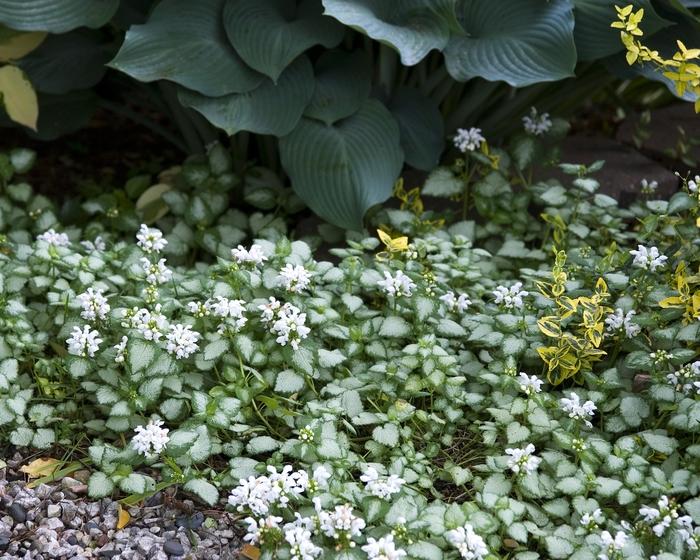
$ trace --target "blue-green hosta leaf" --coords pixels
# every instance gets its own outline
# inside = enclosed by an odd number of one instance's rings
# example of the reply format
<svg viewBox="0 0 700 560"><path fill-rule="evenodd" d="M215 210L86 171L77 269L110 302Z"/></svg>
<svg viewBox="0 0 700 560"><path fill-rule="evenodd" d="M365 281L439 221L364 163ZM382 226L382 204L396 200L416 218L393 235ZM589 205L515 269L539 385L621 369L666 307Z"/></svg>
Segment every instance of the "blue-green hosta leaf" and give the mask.
<svg viewBox="0 0 700 560"><path fill-rule="evenodd" d="M323 53L316 62L314 67L315 79L315 87L313 95L305 110L304 115L321 121L329 125L341 119L346 118L357 112L365 100L369 97L371 86L371 72L372 66L367 54L361 51L347 52L334 50Z"/></svg>
<svg viewBox="0 0 700 560"><path fill-rule="evenodd" d="M465 34L453 36L445 50L447 69L455 79L463 81L479 76L491 81L504 81L513 86L520 87L539 82L559 80L571 76L576 62L576 51L573 38L574 19L570 0L552 0L548 2L537 0L494 0L487 2L479 0L465 0L457 13Z"/></svg>
<svg viewBox="0 0 700 560"><path fill-rule="evenodd" d="M335 47L342 39L344 32L343 27L332 18L323 15L320 0L303 0L297 8L296 0L227 0L223 13L223 21L226 32L231 43L241 57L249 66L276 81L284 69L301 54L314 45L322 45L327 48Z"/></svg>
<svg viewBox="0 0 700 560"><path fill-rule="evenodd" d="M433 49L442 51L448 43L451 29L455 24L454 8L456 0L397 0L390 2L383 0L323 0L326 14L330 15L347 25L382 43L390 45L400 53L402 65L411 66L417 64Z"/></svg>
<svg viewBox="0 0 700 560"><path fill-rule="evenodd" d="M350 229L361 229L363 216L368 208L389 198L403 163L403 154L399 144L399 128L389 111L379 102L371 99L365 102L357 113L329 127L315 120L304 118L290 134L280 140L280 154L284 167L291 179L294 190L317 214L336 225Z"/></svg>
<svg viewBox="0 0 700 560"><path fill-rule="evenodd" d="M619 30L610 27L611 22L617 20L617 15L610 0L574 0L574 11L576 23L574 30L574 36L579 60L593 60L605 57L623 50L625 46L621 43ZM659 16L649 0L631 0L625 2L624 5L634 5L636 10L640 8L644 8L644 17L642 25L646 37L667 26L671 23Z"/></svg>
<svg viewBox="0 0 700 560"><path fill-rule="evenodd" d="M304 56L299 58L283 72L276 84L266 77L263 82L257 89L244 93L235 93L219 97L210 97L188 90L180 89L178 95L181 103L198 111L217 127L221 128L231 135L244 130L260 134L269 134L279 136L287 135L297 124L307 104L311 98L314 89L312 68L307 58Z"/></svg>
<svg viewBox="0 0 700 560"><path fill-rule="evenodd" d="M388 104L389 109L398 122L401 136L401 146L405 155L406 162L413 167L421 170L430 171L438 164L440 156L444 148L444 122L438 107L434 100L425 96L416 88L402 87L397 89Z"/></svg>
<svg viewBox="0 0 700 560"><path fill-rule="evenodd" d="M124 43L115 58L111 61L110 66L128 74L138 80L148 82L161 79L169 80L205 95L217 96L254 90L263 80L264 76L250 68L242 61L228 41L221 20L225 0L165 0L157 5L146 24L132 26L127 33Z"/></svg>
<svg viewBox="0 0 700 560"><path fill-rule="evenodd" d="M1 0L0 5L0 22L15 30L42 31L47 31L51 33L64 33L79 27L87 27L94 28L102 26L113 16L119 5L119 0Z"/></svg>

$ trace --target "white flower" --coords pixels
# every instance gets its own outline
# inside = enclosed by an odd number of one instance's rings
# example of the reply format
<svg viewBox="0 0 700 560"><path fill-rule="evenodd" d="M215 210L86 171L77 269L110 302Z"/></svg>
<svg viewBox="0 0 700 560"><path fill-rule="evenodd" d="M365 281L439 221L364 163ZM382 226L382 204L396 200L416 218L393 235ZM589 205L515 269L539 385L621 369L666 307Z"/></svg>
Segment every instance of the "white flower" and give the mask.
<svg viewBox="0 0 700 560"><path fill-rule="evenodd" d="M590 531L595 529L604 522L605 519L600 508L596 508L593 512L589 513L585 513L581 516L580 523L585 528Z"/></svg>
<svg viewBox="0 0 700 560"><path fill-rule="evenodd" d="M74 326L71 335L66 341L69 354L84 357L94 357L95 353L99 350L99 344L103 341L100 337L100 333L96 330L92 330L89 325L85 325L82 329L78 326Z"/></svg>
<svg viewBox="0 0 700 560"><path fill-rule="evenodd" d="M115 360L116 363L123 363L125 359L126 352L126 348L128 341L128 336L124 335L119 343L113 347L116 351L116 355Z"/></svg>
<svg viewBox="0 0 700 560"><path fill-rule="evenodd" d="M368 537L366 545L361 547L363 551L367 553L369 560L399 560L408 555L403 549L397 548L392 534L389 534L377 540L371 537Z"/></svg>
<svg viewBox="0 0 700 560"><path fill-rule="evenodd" d="M77 297L80 302L83 309L80 316L89 321L93 321L98 318L102 320L106 319L106 315L110 310L110 306L107 302L107 299L102 295L102 290L89 287L87 291L80 294Z"/></svg>
<svg viewBox="0 0 700 560"><path fill-rule="evenodd" d="M549 113L542 113L540 116L536 108L532 107L530 111L530 115L526 116L522 119L525 131L530 134L537 136L544 134L550 130L552 126L552 122L550 119Z"/></svg>
<svg viewBox="0 0 700 560"><path fill-rule="evenodd" d="M593 401L588 400L581 404L580 398L576 393L572 392L570 394L570 398L565 398L559 399L563 410L568 413L569 417L574 419L583 421L589 428L593 426L589 419L593 417L597 408Z"/></svg>
<svg viewBox="0 0 700 560"><path fill-rule="evenodd" d="M168 353L175 354L177 359L183 359L188 357L192 354L197 351L198 347L197 343L201 337L200 333L192 330L190 325L177 324L170 326L170 332L166 335L167 343L166 349Z"/></svg>
<svg viewBox="0 0 700 560"><path fill-rule="evenodd" d="M529 292L520 289L524 286L521 282L517 282L509 287L500 285L492 292L495 298L495 303L502 305L507 309L521 309L523 306L523 298L529 295Z"/></svg>
<svg viewBox="0 0 700 560"><path fill-rule="evenodd" d="M700 395L700 360L689 364L684 365L681 369L666 376L669 384L673 386L676 391L688 394L695 392L696 394Z"/></svg>
<svg viewBox="0 0 700 560"><path fill-rule="evenodd" d="M172 277L172 271L165 266L166 259L162 258L156 263L152 263L146 258L142 256L141 261L143 270L146 275L146 281L150 284L162 284L168 282Z"/></svg>
<svg viewBox="0 0 700 560"><path fill-rule="evenodd" d="M485 140L481 133L481 129L473 127L469 129L458 128L456 134L453 139L454 146L459 149L462 153L471 152L477 150Z"/></svg>
<svg viewBox="0 0 700 560"><path fill-rule="evenodd" d="M300 526L294 526L285 530L285 539L290 546L291 560L312 560L323 553L323 549L315 545L311 539L311 532Z"/></svg>
<svg viewBox="0 0 700 560"><path fill-rule="evenodd" d="M165 248L168 242L164 239L161 230L154 228L150 228L144 224L141 224L139 231L136 236L137 240L137 244L141 249L147 253L152 253L150 252L158 253Z"/></svg>
<svg viewBox="0 0 700 560"><path fill-rule="evenodd" d="M416 288L416 284L399 269L393 277L390 272L384 270L384 279L377 282L378 285L389 295L397 297L404 296L411 296L412 290Z"/></svg>
<svg viewBox="0 0 700 560"><path fill-rule="evenodd" d="M267 516L271 506L287 507L290 499L301 495L309 486L308 474L304 471L294 471L290 465L286 465L281 472L277 472L276 468L268 465L268 474L239 480L239 485L230 492L228 502L240 512L248 510L258 516Z"/></svg>
<svg viewBox="0 0 700 560"><path fill-rule="evenodd" d="M59 247L63 247L69 245L70 243L68 236L64 233L58 233L52 228L41 234L36 237L37 241L41 241L54 246Z"/></svg>
<svg viewBox="0 0 700 560"><path fill-rule="evenodd" d="M685 543L689 550L700 550L700 526L693 527L692 522L692 518L689 516L682 516L677 519L677 523L682 527L678 530L678 534Z"/></svg>
<svg viewBox="0 0 700 560"><path fill-rule="evenodd" d="M248 517L244 520L248 525L246 534L243 539L245 541L253 545L264 542L266 533L279 528L279 524L283 521L283 517L272 516L268 516L257 520L252 517Z"/></svg>
<svg viewBox="0 0 700 560"><path fill-rule="evenodd" d="M698 194L698 190L700 183L700 176L696 175L693 179L688 181L687 185L690 192L694 194Z"/></svg>
<svg viewBox="0 0 700 560"><path fill-rule="evenodd" d="M310 283L311 279L311 272L301 265L294 266L290 264L286 264L279 272L279 282L287 291L299 293L306 289Z"/></svg>
<svg viewBox="0 0 700 560"><path fill-rule="evenodd" d="M359 536L366 525L364 520L354 515L350 504L336 506L333 511L318 511L320 530L327 536L339 540L343 538L349 539L354 536Z"/></svg>
<svg viewBox="0 0 700 560"><path fill-rule="evenodd" d="M268 260L260 245L253 244L249 250L246 250L241 244L236 248L231 250L232 257L235 259L238 264L249 264L255 266L262 264L264 261Z"/></svg>
<svg viewBox="0 0 700 560"><path fill-rule="evenodd" d="M524 372L520 372L518 377L518 381L520 385L520 389L529 395L541 392L541 388L544 382L534 375L530 376Z"/></svg>
<svg viewBox="0 0 700 560"><path fill-rule="evenodd" d="M516 474L527 474L536 471L541 461L541 458L534 456L535 446L531 443L524 448L509 448L505 450L506 454L511 456L508 460L507 466Z"/></svg>
<svg viewBox="0 0 700 560"><path fill-rule="evenodd" d="M106 245L101 236L97 236L93 241L86 240L80 242L85 249L90 252L100 252L105 251Z"/></svg>
<svg viewBox="0 0 700 560"><path fill-rule="evenodd" d="M312 478L309 484L309 489L314 491L328 487L328 481L332 474L322 465L315 468L312 475Z"/></svg>
<svg viewBox="0 0 700 560"><path fill-rule="evenodd" d="M600 536L604 549L598 556L599 560L613 560L621 557L621 551L624 547L627 541L627 536L623 531L618 531L614 537L607 531L603 531Z"/></svg>
<svg viewBox="0 0 700 560"><path fill-rule="evenodd" d="M365 490L375 496L384 499L388 499L394 494L400 492L401 488L406 481L396 475L391 475L385 479L380 479L378 472L372 467L368 466L363 475L360 476L360 480L365 483Z"/></svg>
<svg viewBox="0 0 700 560"><path fill-rule="evenodd" d="M132 439L132 445L137 452L148 458L153 458L162 452L165 448L169 440L168 434L169 430L161 427L163 423L161 420L151 420L145 428L140 425L135 428L135 434Z"/></svg>
<svg viewBox="0 0 700 560"><path fill-rule="evenodd" d="M257 306L261 313L261 318L264 322L269 323L273 321L277 315L282 305L275 297L269 296L268 303Z"/></svg>
<svg viewBox="0 0 700 560"><path fill-rule="evenodd" d="M223 319L231 318L233 323L232 327L235 333L245 326L248 320L245 316L245 301L238 299L229 299L218 295L214 300L206 300L205 305L212 314ZM225 326L223 322L220 328L220 332Z"/></svg>
<svg viewBox="0 0 700 560"><path fill-rule="evenodd" d="M276 336L276 342L284 347L288 342L294 350L298 349L300 341L308 336L310 329L305 325L306 317L306 313L301 313L299 308L289 303L280 306L279 302L273 298L270 298L270 303L259 306L262 312L262 318L267 324L271 323L270 332Z"/></svg>
<svg viewBox="0 0 700 560"><path fill-rule="evenodd" d="M654 246L650 248L647 248L642 245L638 245L638 250L630 250L629 253L634 256L633 265L640 268L649 270L653 272L658 268L663 268L667 260L666 256L660 254L658 249Z"/></svg>
<svg viewBox="0 0 700 560"><path fill-rule="evenodd" d="M468 309L472 302L466 294L460 294L458 297L454 292L450 291L439 297L439 298L446 306L451 312L456 310L460 313L464 313Z"/></svg>
<svg viewBox="0 0 700 560"><path fill-rule="evenodd" d="M657 190L658 186L658 182L655 180L649 181L645 178L640 181L641 191L644 194L654 194Z"/></svg>
<svg viewBox="0 0 700 560"><path fill-rule="evenodd" d="M639 509L639 514L643 517L644 522L650 524L654 533L657 537L661 537L679 516L676 504L671 505L668 497L664 495L657 502L658 509L645 506ZM683 525L684 521L680 523Z"/></svg>
<svg viewBox="0 0 700 560"><path fill-rule="evenodd" d="M464 526L448 531L445 536L446 540L458 550L462 558L469 560L482 560L490 553L483 538L476 533L470 524L465 524Z"/></svg>
<svg viewBox="0 0 700 560"><path fill-rule="evenodd" d="M164 331L167 327L167 320L165 316L160 313L161 309L161 305L157 304L152 312L147 309L143 308L128 312L129 323L127 325L137 329L146 340L159 341L162 336Z"/></svg>
<svg viewBox="0 0 700 560"><path fill-rule="evenodd" d="M641 330L640 326L632 322L633 317L637 314L633 309L625 314L625 313L621 308L617 308L614 313L609 314L605 319L606 329L609 332L615 332L624 329L627 338L633 338L638 335Z"/></svg>

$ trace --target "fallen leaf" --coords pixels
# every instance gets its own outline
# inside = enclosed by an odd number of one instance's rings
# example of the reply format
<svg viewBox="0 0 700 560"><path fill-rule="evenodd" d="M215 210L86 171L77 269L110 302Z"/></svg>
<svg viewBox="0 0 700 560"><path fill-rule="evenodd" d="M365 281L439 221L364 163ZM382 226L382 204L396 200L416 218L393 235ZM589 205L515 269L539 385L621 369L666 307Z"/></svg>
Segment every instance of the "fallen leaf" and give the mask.
<svg viewBox="0 0 700 560"><path fill-rule="evenodd" d="M256 547L249 544L245 544L241 550L241 555L251 560L258 560L260 557L260 550Z"/></svg>
<svg viewBox="0 0 700 560"><path fill-rule="evenodd" d="M53 458L38 458L28 464L21 467L20 471L26 474L30 478L38 478L51 475L60 467L62 463L60 460Z"/></svg>
<svg viewBox="0 0 700 560"><path fill-rule="evenodd" d="M130 515L127 510L122 508L121 503L118 506L118 516L117 529L121 529L125 527L129 523L130 519Z"/></svg>

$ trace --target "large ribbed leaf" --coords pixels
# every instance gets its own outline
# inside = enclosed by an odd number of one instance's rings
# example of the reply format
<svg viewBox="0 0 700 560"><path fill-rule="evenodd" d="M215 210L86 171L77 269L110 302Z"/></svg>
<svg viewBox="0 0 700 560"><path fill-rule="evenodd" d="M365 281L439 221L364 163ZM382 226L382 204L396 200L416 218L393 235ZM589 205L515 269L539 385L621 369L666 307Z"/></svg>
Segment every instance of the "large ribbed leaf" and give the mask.
<svg viewBox="0 0 700 560"><path fill-rule="evenodd" d="M443 50L447 44L450 36L450 29L456 26L454 13L456 0L323 0L326 14L330 15L347 25L356 29L374 39L391 46L399 52L404 65L414 65L421 61L432 49Z"/></svg>
<svg viewBox="0 0 700 560"><path fill-rule="evenodd" d="M448 72L457 80L466 80L479 76L491 81L503 81L518 87L540 82L558 80L572 75L576 60L576 51L573 38L574 19L571 0L487 0L462 0L458 14L464 32L461 36L453 36L445 51Z"/></svg>
<svg viewBox="0 0 700 560"><path fill-rule="evenodd" d="M217 127L221 128L231 135L243 130L261 134L269 134L279 136L288 134L297 124L314 91L313 69L306 56L299 58L283 72L276 85L267 77L261 86L252 91L239 94L232 94L220 97L209 97L184 89L179 90L178 97L182 103L198 111Z"/></svg>
<svg viewBox="0 0 700 560"><path fill-rule="evenodd" d="M106 23L116 11L120 0L0 0L0 22L16 30L44 31L55 33L63 33L82 26L96 28Z"/></svg>
<svg viewBox="0 0 700 560"><path fill-rule="evenodd" d="M299 55L314 45L322 45L327 48L335 47L342 39L345 30L335 19L322 15L322 7L319 0L304 0L297 6L296 0L228 0L224 9L224 25L230 41L238 53L247 64L275 81L286 67Z"/></svg>
<svg viewBox="0 0 700 560"><path fill-rule="evenodd" d="M110 66L122 71L141 81L147 82L162 79L169 80L205 95L218 96L234 93L242 93L256 88L263 81L263 76L250 68L242 61L228 41L221 20L225 0L165 0L157 5L146 24L132 26L127 33L124 43Z"/></svg>
<svg viewBox="0 0 700 560"><path fill-rule="evenodd" d="M92 87L100 81L106 70L106 64L111 56L95 35L81 31L76 31L71 33L56 35L50 35L40 47L22 59L17 63L25 72L36 89L43 92L55 94L60 94L80 89L86 89Z"/></svg>
<svg viewBox="0 0 700 560"><path fill-rule="evenodd" d="M283 165L291 179L294 190L316 213L335 225L351 229L361 229L363 216L368 208L387 199L391 194L394 183L402 167L403 157L399 142L399 130L397 124L387 109L378 100L368 99L357 113L330 126L313 119L303 118L291 134L280 139L280 153Z"/></svg>
<svg viewBox="0 0 700 560"><path fill-rule="evenodd" d="M389 102L388 107L398 122L400 130L401 144L408 164L418 169L429 171L437 165L444 146L444 125L442 116L435 101L423 95L415 88L402 87L397 90Z"/></svg>
<svg viewBox="0 0 700 560"><path fill-rule="evenodd" d="M342 51L330 51L322 54L317 61L314 68L315 78L315 87L313 95L309 104L305 110L303 115L320 120L328 124L332 124L336 121L354 114L368 97L371 89L371 62L364 51L356 51L349 53Z"/></svg>
<svg viewBox="0 0 700 560"><path fill-rule="evenodd" d="M620 51L624 48L620 40L620 31L610 27L611 22L617 20L617 15L614 7L614 3L609 0L574 0L575 8L575 22L574 34L579 60L593 60L605 57ZM624 5L633 4L635 9L644 8L644 18L642 26L646 37L671 24L658 15L649 0L625 0Z"/></svg>

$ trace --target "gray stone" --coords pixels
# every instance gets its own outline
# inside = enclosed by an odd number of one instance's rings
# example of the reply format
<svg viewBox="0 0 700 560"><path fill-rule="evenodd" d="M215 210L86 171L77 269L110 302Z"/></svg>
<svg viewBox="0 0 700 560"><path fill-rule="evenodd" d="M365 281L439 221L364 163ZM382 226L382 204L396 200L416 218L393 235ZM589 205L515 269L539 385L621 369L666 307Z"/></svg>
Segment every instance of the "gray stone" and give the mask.
<svg viewBox="0 0 700 560"><path fill-rule="evenodd" d="M15 522L20 523L24 523L27 518L27 513L25 508L21 504L17 502L13 502L7 509L8 514L12 517Z"/></svg>
<svg viewBox="0 0 700 560"><path fill-rule="evenodd" d="M170 556L181 556L185 554L184 548L180 542L174 539L171 539L164 542L163 551Z"/></svg>
<svg viewBox="0 0 700 560"><path fill-rule="evenodd" d="M64 525L60 518L49 518L44 521L43 527L53 530L63 529Z"/></svg>
<svg viewBox="0 0 700 560"><path fill-rule="evenodd" d="M64 522L69 522L75 518L78 509L74 502L65 501L61 503L62 509L62 515L61 517Z"/></svg>
<svg viewBox="0 0 700 560"><path fill-rule="evenodd" d="M47 516L50 518L55 518L60 516L62 511L62 507L60 505L54 504L49 504L47 510Z"/></svg>
<svg viewBox="0 0 700 560"><path fill-rule="evenodd" d="M147 555L150 550L154 545L155 541L152 537L148 536L143 536L139 538L137 545L138 551L145 555Z"/></svg>

